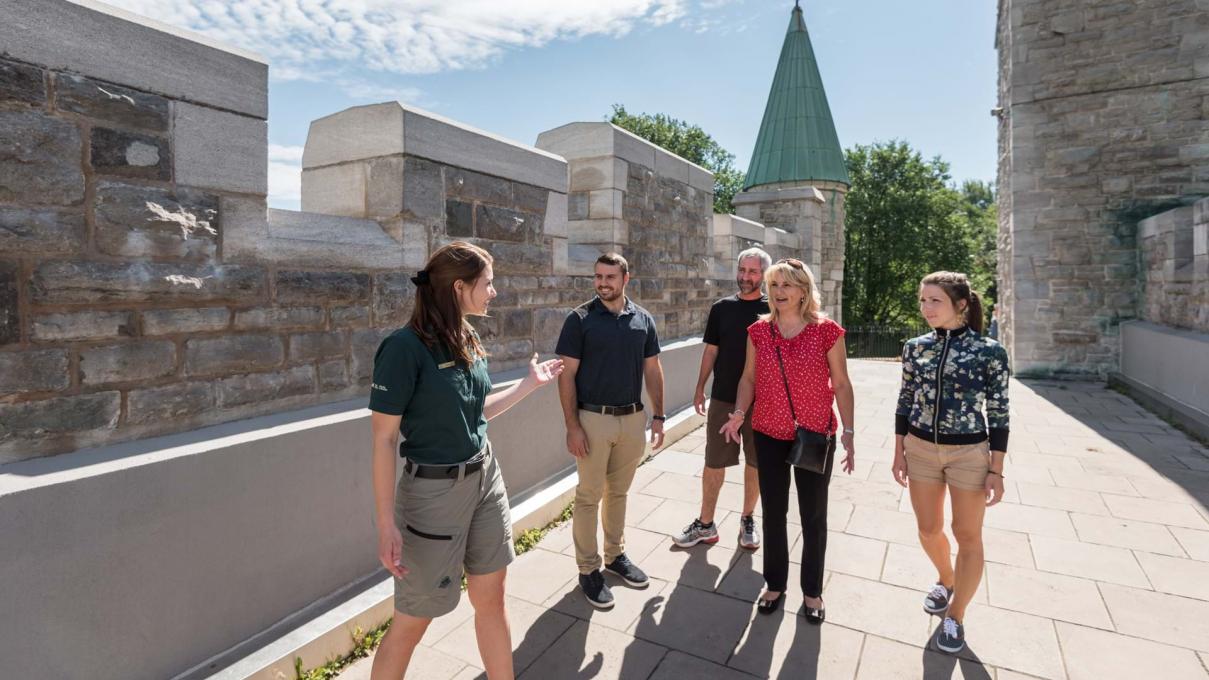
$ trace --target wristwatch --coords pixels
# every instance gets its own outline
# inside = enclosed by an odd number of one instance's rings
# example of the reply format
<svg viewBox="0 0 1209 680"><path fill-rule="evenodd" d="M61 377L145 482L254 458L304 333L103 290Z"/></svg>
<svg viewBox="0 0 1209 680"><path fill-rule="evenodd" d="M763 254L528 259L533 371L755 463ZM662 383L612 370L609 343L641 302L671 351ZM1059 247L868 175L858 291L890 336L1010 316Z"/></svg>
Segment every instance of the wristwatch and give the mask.
<svg viewBox="0 0 1209 680"><path fill-rule="evenodd" d="M651 416L652 420L666 421L666 416L664 415L653 415Z"/></svg>
<svg viewBox="0 0 1209 680"><path fill-rule="evenodd" d="M852 428L844 428L843 431L844 434L854 434L855 430Z"/></svg>

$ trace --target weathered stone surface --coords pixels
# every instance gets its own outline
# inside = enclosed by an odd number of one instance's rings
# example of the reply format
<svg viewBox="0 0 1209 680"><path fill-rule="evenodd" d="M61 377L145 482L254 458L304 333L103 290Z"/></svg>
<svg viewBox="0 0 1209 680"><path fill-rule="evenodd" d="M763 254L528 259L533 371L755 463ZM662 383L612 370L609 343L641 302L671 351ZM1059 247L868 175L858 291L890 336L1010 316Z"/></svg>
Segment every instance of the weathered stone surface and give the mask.
<svg viewBox="0 0 1209 680"><path fill-rule="evenodd" d="M0 352L0 394L52 391L64 389L70 385L69 358L66 350L34 350L34 351Z"/></svg>
<svg viewBox="0 0 1209 680"><path fill-rule="evenodd" d="M18 298L18 285L17 281L18 267L15 263L4 262L0 261L0 345L14 343L20 340L20 328Z"/></svg>
<svg viewBox="0 0 1209 680"><path fill-rule="evenodd" d="M247 374L221 380L216 385L219 407L226 408L269 401L313 393L315 388L315 369L311 366L300 366L279 372Z"/></svg>
<svg viewBox="0 0 1209 680"><path fill-rule="evenodd" d="M568 220L587 220L589 216L589 192L574 192L568 195Z"/></svg>
<svg viewBox="0 0 1209 680"><path fill-rule="evenodd" d="M185 189L173 190L104 182L97 187L96 202L96 243L103 253L131 257L177 257L193 260L209 259L215 255L220 227L218 196Z"/></svg>
<svg viewBox="0 0 1209 680"><path fill-rule="evenodd" d="M166 139L145 134L105 128L93 128L91 136L91 165L99 174L167 181L171 178L171 168L169 147Z"/></svg>
<svg viewBox="0 0 1209 680"><path fill-rule="evenodd" d="M404 161L402 196L403 200L403 212L407 217L430 225L439 224L444 210L444 198L445 194L441 166L425 159L407 156Z"/></svg>
<svg viewBox="0 0 1209 680"><path fill-rule="evenodd" d="M290 343L289 355L292 361L306 361L343 356L347 350L346 333L341 330L292 334L289 339Z"/></svg>
<svg viewBox="0 0 1209 680"><path fill-rule="evenodd" d="M55 74L55 92L56 108L123 125L155 131L166 131L168 127L168 100L160 96L71 74Z"/></svg>
<svg viewBox="0 0 1209 680"><path fill-rule="evenodd" d="M415 287L407 273L388 273L374 275L373 312L373 324L379 327L398 327L407 323L414 308Z"/></svg>
<svg viewBox="0 0 1209 680"><path fill-rule="evenodd" d="M235 315L234 327L239 330L262 329L282 330L286 329L319 327L323 325L324 319L324 313L322 307L273 307L237 311Z"/></svg>
<svg viewBox="0 0 1209 680"><path fill-rule="evenodd" d="M91 311L47 314L38 316L33 319L32 338L37 341L72 340L119 337L136 335L136 328L132 312L122 311Z"/></svg>
<svg viewBox="0 0 1209 680"><path fill-rule="evenodd" d="M331 327L335 328L359 328L368 326L370 323L370 310L368 307L357 306L353 307L335 307L330 310Z"/></svg>
<svg viewBox="0 0 1209 680"><path fill-rule="evenodd" d="M15 104L43 105L46 100L46 94L44 74L41 69L26 64L0 59L0 106L9 106Z"/></svg>
<svg viewBox="0 0 1209 680"><path fill-rule="evenodd" d="M260 267L237 265L203 265L187 263L115 262L55 262L45 262L36 268L33 275L32 296L34 301L41 304L89 304L115 302L201 302L222 301L245 302L263 299L265 295L265 273Z"/></svg>
<svg viewBox="0 0 1209 680"><path fill-rule="evenodd" d="M131 424L159 423L206 413L212 410L216 405L215 390L213 384L206 382L192 382L152 388L131 390L128 396L127 422Z"/></svg>
<svg viewBox="0 0 1209 680"><path fill-rule="evenodd" d="M480 201L503 206L511 205L513 201L512 183L507 180L482 174L461 168L453 167L444 167L444 184L446 198L455 197L470 201Z"/></svg>
<svg viewBox="0 0 1209 680"><path fill-rule="evenodd" d="M0 404L0 442L18 438L31 439L113 427L117 422L120 414L121 394L117 390L84 395L63 397L11 404Z"/></svg>
<svg viewBox="0 0 1209 680"><path fill-rule="evenodd" d="M341 389L349 385L348 377L347 362L344 360L334 360L320 364L318 373L320 390L326 392Z"/></svg>
<svg viewBox="0 0 1209 680"><path fill-rule="evenodd" d="M365 217L373 219L387 219L395 217L403 211L404 159L400 156L389 157L370 159L365 164L366 182L365 205Z"/></svg>
<svg viewBox="0 0 1209 680"><path fill-rule="evenodd" d="M370 275L357 273L332 272L281 271L276 274L276 300L282 303L314 303L320 301L351 303L368 302L370 291Z"/></svg>
<svg viewBox="0 0 1209 680"><path fill-rule="evenodd" d="M70 254L80 252L86 243L87 238L85 221L82 213L70 210L11 207L0 207L0 252L46 255L51 254Z"/></svg>
<svg viewBox="0 0 1209 680"><path fill-rule="evenodd" d="M513 183L514 202L513 207L520 211L541 215L545 213L548 203L548 197L551 192L545 188L519 183Z"/></svg>
<svg viewBox="0 0 1209 680"><path fill-rule="evenodd" d="M17 202L39 204L75 205L84 197L84 179L81 167L82 140L78 128L72 123L50 117L38 111L0 111L0 202Z"/></svg>
<svg viewBox="0 0 1209 680"><path fill-rule="evenodd" d="M567 226L568 210L567 195L562 193L552 191L548 192L547 203L543 219L543 230L546 236L565 238L569 235Z"/></svg>
<svg viewBox="0 0 1209 680"><path fill-rule="evenodd" d="M189 339L185 345L185 371L187 375L198 375L236 372L270 368L281 364L285 355L284 344L279 336L252 334L212 338Z"/></svg>
<svg viewBox="0 0 1209 680"><path fill-rule="evenodd" d="M303 168L301 180L301 207L304 212L360 218L366 218L367 171L365 162L356 162L313 168Z"/></svg>
<svg viewBox="0 0 1209 680"><path fill-rule="evenodd" d="M353 378L359 383L368 383L372 377L373 369L373 362L376 351L383 338L394 331L390 328L373 328L364 330L353 331L351 341L351 361Z"/></svg>
<svg viewBox="0 0 1209 680"><path fill-rule="evenodd" d="M536 351L546 353L554 351L557 341L570 309L569 307L561 307L553 308L547 307L534 310L533 315L533 335Z"/></svg>
<svg viewBox="0 0 1209 680"><path fill-rule="evenodd" d="M533 242L540 239L542 224L541 215L492 206L478 205L475 218L476 235L480 238L517 242Z"/></svg>
<svg viewBox="0 0 1209 680"><path fill-rule="evenodd" d="M474 237L473 219L474 207L471 203L455 200L447 200L446 206L445 233L451 237Z"/></svg>
<svg viewBox="0 0 1209 680"><path fill-rule="evenodd" d="M263 120L194 105L186 102L176 102L174 106L173 146L174 176L178 184L202 188L222 190L240 193L263 194L267 193L267 123Z"/></svg>
<svg viewBox="0 0 1209 680"><path fill-rule="evenodd" d="M212 332L226 329L230 321L230 311L224 307L202 308L151 310L142 312L143 334L148 335L162 335L180 333Z"/></svg>
<svg viewBox="0 0 1209 680"><path fill-rule="evenodd" d="M170 341L144 341L97 347L91 347L80 350L80 362L79 367L82 385L91 385L146 380L174 374L176 369L176 345Z"/></svg>
<svg viewBox="0 0 1209 680"><path fill-rule="evenodd" d="M494 314L499 320L500 335L505 338L532 338L534 327L534 315L533 310L526 309L503 310Z"/></svg>
<svg viewBox="0 0 1209 680"><path fill-rule="evenodd" d="M551 274L552 259L550 250L543 245L536 245L500 242L491 244L490 250L494 258L493 270L498 274Z"/></svg>

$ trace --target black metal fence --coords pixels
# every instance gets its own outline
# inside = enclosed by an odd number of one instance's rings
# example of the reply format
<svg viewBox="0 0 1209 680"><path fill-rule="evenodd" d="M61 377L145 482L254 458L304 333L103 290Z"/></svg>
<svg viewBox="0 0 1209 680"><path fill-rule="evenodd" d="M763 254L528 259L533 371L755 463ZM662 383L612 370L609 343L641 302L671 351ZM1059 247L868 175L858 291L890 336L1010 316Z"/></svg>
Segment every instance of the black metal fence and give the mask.
<svg viewBox="0 0 1209 680"><path fill-rule="evenodd" d="M901 356L903 344L909 339L926 333L931 330L925 326L912 327L863 325L846 327L845 343L849 358L897 358Z"/></svg>

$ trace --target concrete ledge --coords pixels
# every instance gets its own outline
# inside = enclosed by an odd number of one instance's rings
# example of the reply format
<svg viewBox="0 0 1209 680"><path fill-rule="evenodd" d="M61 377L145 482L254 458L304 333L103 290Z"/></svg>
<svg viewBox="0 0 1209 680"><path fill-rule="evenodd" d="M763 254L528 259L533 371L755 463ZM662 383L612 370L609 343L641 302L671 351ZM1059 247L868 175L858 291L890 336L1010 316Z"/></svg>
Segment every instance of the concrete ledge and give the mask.
<svg viewBox="0 0 1209 680"><path fill-rule="evenodd" d="M14 58L63 71L67 71L261 119L267 119L267 62L256 54L221 44L194 32L180 29L92 0L6 0L0 3L0 50Z"/></svg>
<svg viewBox="0 0 1209 680"><path fill-rule="evenodd" d="M603 157L616 157L625 161L638 164L663 176L686 184L700 190L712 193L714 188L713 174L708 170L668 151L615 125L605 122L574 122L540 133L536 142L537 147L557 154L570 161ZM617 178L619 188L625 188L625 177Z"/></svg>
<svg viewBox="0 0 1209 680"><path fill-rule="evenodd" d="M1174 422L1203 440L1209 441L1209 413L1200 410L1176 400L1154 388L1119 372L1110 372L1108 376L1109 385L1123 390L1130 396L1161 417Z"/></svg>
<svg viewBox="0 0 1209 680"><path fill-rule="evenodd" d="M749 191L744 191L735 195L732 202L735 206L757 203L776 201L807 200L821 204L825 203L825 199L821 191L814 186L796 188Z"/></svg>
<svg viewBox="0 0 1209 680"><path fill-rule="evenodd" d="M1168 415L1209 439L1209 360L1209 334L1169 327L1144 321L1132 321L1120 325L1121 350L1120 371L1110 376L1114 383L1126 387L1161 413Z"/></svg>

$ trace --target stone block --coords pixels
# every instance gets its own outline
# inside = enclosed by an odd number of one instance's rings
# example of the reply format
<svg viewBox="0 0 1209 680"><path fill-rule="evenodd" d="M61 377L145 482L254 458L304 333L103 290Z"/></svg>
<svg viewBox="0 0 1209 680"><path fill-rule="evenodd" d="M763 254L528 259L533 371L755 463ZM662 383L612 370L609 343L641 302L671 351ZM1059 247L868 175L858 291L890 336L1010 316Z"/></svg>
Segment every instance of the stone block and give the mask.
<svg viewBox="0 0 1209 680"><path fill-rule="evenodd" d="M533 242L539 240L542 230L542 218L539 214L527 213L505 208L480 204L476 206L475 223L475 231L478 238L517 242Z"/></svg>
<svg viewBox="0 0 1209 680"><path fill-rule="evenodd" d="M82 152L82 139L78 128L70 122L54 118L37 111L0 111L0 202L13 203L71 205L80 203L84 195L84 179L81 166Z"/></svg>
<svg viewBox="0 0 1209 680"><path fill-rule="evenodd" d="M71 254L80 252L88 241L83 213L69 210L10 207L0 207L0 252L30 254L42 256L57 254Z"/></svg>
<svg viewBox="0 0 1209 680"><path fill-rule="evenodd" d="M567 195L568 205L567 220L585 220L589 218L589 192L584 191L582 192L574 192Z"/></svg>
<svg viewBox="0 0 1209 680"><path fill-rule="evenodd" d="M142 327L144 335L163 335L181 333L191 333L219 331L228 328L231 314L224 306L214 308L196 308L149 310L142 312Z"/></svg>
<svg viewBox="0 0 1209 680"><path fill-rule="evenodd" d="M446 235L452 237L464 237L469 238L474 236L474 204L458 200L451 199L446 201L446 208L445 231Z"/></svg>
<svg viewBox="0 0 1209 680"><path fill-rule="evenodd" d="M534 319L533 310L527 309L515 309L498 312L493 315L499 319L500 336L504 338L531 338L534 330Z"/></svg>
<svg viewBox="0 0 1209 680"><path fill-rule="evenodd" d="M365 201L365 217L372 219L387 219L395 217L403 211L404 158L399 155L372 159L365 163L366 186Z"/></svg>
<svg viewBox="0 0 1209 680"><path fill-rule="evenodd" d="M98 249L105 254L129 257L174 257L192 260L212 259L216 253L220 228L219 199L215 195L182 188L175 190L106 182L97 187L95 203L96 239Z"/></svg>
<svg viewBox="0 0 1209 680"><path fill-rule="evenodd" d="M370 279L369 274L337 272L279 271L276 276L276 298L279 303L313 303L321 301L343 303L368 302L370 293Z"/></svg>
<svg viewBox="0 0 1209 680"><path fill-rule="evenodd" d="M171 178L171 159L167 140L161 137L127 131L104 128L93 128L91 135L90 163L97 174L167 181Z"/></svg>
<svg viewBox="0 0 1209 680"><path fill-rule="evenodd" d="M692 187L698 190L708 192L711 196L711 203L715 187L715 179L714 174L705 168L694 164L689 164L689 173L688 184Z"/></svg>
<svg viewBox="0 0 1209 680"><path fill-rule="evenodd" d="M55 75L55 96L56 110L69 111L123 126L163 132L168 130L169 114L168 100L161 96L72 74L59 73Z"/></svg>
<svg viewBox="0 0 1209 680"><path fill-rule="evenodd" d="M508 180L486 175L457 167L445 167L443 171L445 192L446 197L454 197L469 201L479 201L501 206L511 206L513 202L513 185Z"/></svg>
<svg viewBox="0 0 1209 680"><path fill-rule="evenodd" d="M332 328L360 328L370 325L370 311L369 307L361 306L352 306L348 307L335 307L330 310L329 314Z"/></svg>
<svg viewBox="0 0 1209 680"><path fill-rule="evenodd" d="M687 185L689 184L689 171L690 163L684 159L661 148L656 148L654 169L657 175Z"/></svg>
<svg viewBox="0 0 1209 680"><path fill-rule="evenodd" d="M110 338L135 335L136 329L132 312L122 311L90 311L45 314L33 318L32 338L36 341L76 340L102 338Z"/></svg>
<svg viewBox="0 0 1209 680"><path fill-rule="evenodd" d="M550 238L552 254L552 266L554 274L563 275L570 273L569 254L569 246L567 238Z"/></svg>
<svg viewBox="0 0 1209 680"><path fill-rule="evenodd" d="M533 336L535 344L535 350L544 354L554 352L560 334L570 309L569 307L563 307L551 308L547 307L533 310Z"/></svg>
<svg viewBox="0 0 1209 680"><path fill-rule="evenodd" d="M8 106L17 103L41 106L46 103L46 91L44 74L42 70L33 66L16 62L0 59L0 106Z"/></svg>
<svg viewBox="0 0 1209 680"><path fill-rule="evenodd" d="M588 219L622 218L622 214L624 198L623 192L613 189L603 189L589 192L588 199Z"/></svg>
<svg viewBox="0 0 1209 680"><path fill-rule="evenodd" d="M279 330L322 327L324 320L324 311L322 307L310 306L306 307L267 307L235 311L234 328L238 330L254 330L258 329Z"/></svg>
<svg viewBox="0 0 1209 680"><path fill-rule="evenodd" d="M347 362L342 359L322 363L319 367L318 372L319 386L320 390L324 392L342 389L349 385Z"/></svg>
<svg viewBox="0 0 1209 680"><path fill-rule="evenodd" d="M545 216L549 201L548 197L552 192L545 188L519 183L513 183L513 208L520 211Z"/></svg>
<svg viewBox="0 0 1209 680"><path fill-rule="evenodd" d="M405 155L403 168L402 207L404 215L427 224L438 224L443 215L445 192L441 165L425 159Z"/></svg>
<svg viewBox="0 0 1209 680"><path fill-rule="evenodd" d="M414 308L415 286L410 280L410 274L393 272L375 275L373 281L373 294L372 301L373 325L381 327L398 327L407 323Z"/></svg>
<svg viewBox="0 0 1209 680"><path fill-rule="evenodd" d="M121 407L121 393L116 391L98 393L8 404L0 404L0 442L16 439L43 439L50 436L62 435L93 430L114 428L118 420Z"/></svg>
<svg viewBox="0 0 1209 680"><path fill-rule="evenodd" d="M62 390L70 386L69 359L67 350L32 350L34 351L0 352L0 393L5 394L25 392L40 392Z"/></svg>
<svg viewBox="0 0 1209 680"><path fill-rule="evenodd" d="M345 331L341 330L293 334L289 337L290 345L289 354L291 361L310 361L335 357L344 355L347 350L347 337Z"/></svg>
<svg viewBox="0 0 1209 680"><path fill-rule="evenodd" d="M17 264L13 263L0 261L0 346L20 341L20 325L18 295L19 289L17 279L19 269Z"/></svg>
<svg viewBox="0 0 1209 680"><path fill-rule="evenodd" d="M119 302L190 302L195 303L225 301L236 302L250 302L263 299L266 294L265 272L259 267L239 265L203 265L188 263L130 262L71 262L53 261L41 264L35 269L31 288L32 298L37 304L89 304Z"/></svg>
<svg viewBox="0 0 1209 680"><path fill-rule="evenodd" d="M624 160L611 156L603 156L595 158L588 158L576 160L569 164L570 175L569 184L569 191L574 192L589 191L603 189L619 189L625 187L628 173L628 165Z"/></svg>
<svg viewBox="0 0 1209 680"><path fill-rule="evenodd" d="M496 274L552 274L552 263L550 250L543 245L496 242L491 244L489 249L495 259L493 268Z"/></svg>
<svg viewBox="0 0 1209 680"><path fill-rule="evenodd" d="M591 219L587 220L568 220L568 232L571 242L577 244L595 244L613 247L617 245L625 245L629 243L629 228L625 221L618 219Z"/></svg>
<svg viewBox="0 0 1209 680"><path fill-rule="evenodd" d="M301 209L306 212L362 218L366 217L366 203L365 199L368 183L366 164L357 162L318 168L303 169L301 185Z"/></svg>
<svg viewBox="0 0 1209 680"><path fill-rule="evenodd" d="M209 413L216 405L215 388L210 382L192 382L142 389L134 389L129 392L127 400L127 424L150 424L166 422Z"/></svg>
<svg viewBox="0 0 1209 680"><path fill-rule="evenodd" d="M142 341L80 349L79 367L82 384L88 386L146 380L172 375L176 369L176 345L171 341Z"/></svg>
<svg viewBox="0 0 1209 680"><path fill-rule="evenodd" d="M543 221L543 231L545 235L563 238L567 238L568 204L568 195L557 192L547 192L547 197Z"/></svg>
<svg viewBox="0 0 1209 680"><path fill-rule="evenodd" d="M178 185L262 195L267 193L267 123L263 120L200 106L184 102L176 102L174 106L173 145L174 176Z"/></svg>
<svg viewBox="0 0 1209 680"><path fill-rule="evenodd" d="M570 161L603 156L615 156L620 159L650 168L654 167L656 146L626 130L606 122L576 122L540 133L537 140L537 147L557 154Z"/></svg>
<svg viewBox="0 0 1209 680"><path fill-rule="evenodd" d="M185 371L188 376L249 371L273 367L281 364L285 356L284 346L280 337L266 334L252 334L212 338L189 339L185 345Z"/></svg>
<svg viewBox="0 0 1209 680"><path fill-rule="evenodd" d="M372 328L363 330L353 331L351 338L351 356L352 376L358 383L367 383L372 376L373 368L373 362L376 351L383 338L390 334L393 329L385 328Z"/></svg>
<svg viewBox="0 0 1209 680"><path fill-rule="evenodd" d="M315 370L313 366L301 366L274 373L258 373L236 376L220 380L216 385L219 407L228 408L254 403L261 403L294 396L313 394L315 389Z"/></svg>

